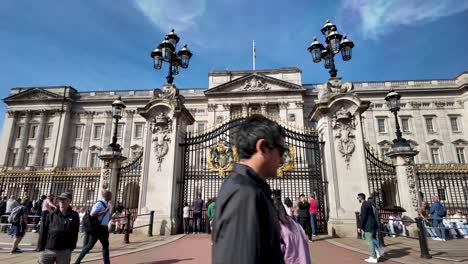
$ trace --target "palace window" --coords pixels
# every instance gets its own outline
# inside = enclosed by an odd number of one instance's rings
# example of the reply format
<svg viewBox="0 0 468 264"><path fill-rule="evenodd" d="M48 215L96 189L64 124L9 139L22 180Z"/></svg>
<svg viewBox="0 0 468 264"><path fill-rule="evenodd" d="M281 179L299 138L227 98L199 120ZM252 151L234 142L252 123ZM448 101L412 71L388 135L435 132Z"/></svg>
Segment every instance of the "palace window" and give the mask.
<svg viewBox="0 0 468 264"><path fill-rule="evenodd" d="M93 138L97 140L102 138L103 125L102 124L96 124L94 125Z"/></svg>
<svg viewBox="0 0 468 264"><path fill-rule="evenodd" d="M466 163L464 147L456 147L456 152L458 163L462 164Z"/></svg>
<svg viewBox="0 0 468 264"><path fill-rule="evenodd" d="M124 126L124 124L119 123L117 127L117 136L118 138L122 138L123 134Z"/></svg>
<svg viewBox="0 0 468 264"><path fill-rule="evenodd" d="M22 136L22 134L23 126L18 126L16 132L16 139L20 139Z"/></svg>
<svg viewBox="0 0 468 264"><path fill-rule="evenodd" d="M38 126L36 125L32 125L30 129L30 138L35 139L37 136Z"/></svg>
<svg viewBox="0 0 468 264"><path fill-rule="evenodd" d="M432 162L433 164L437 164L441 163L440 157L439 148L434 147L430 149L431 151Z"/></svg>
<svg viewBox="0 0 468 264"><path fill-rule="evenodd" d="M79 154L78 152L74 152L73 154L72 152L71 161L71 167L75 168L78 167L79 167Z"/></svg>
<svg viewBox="0 0 468 264"><path fill-rule="evenodd" d="M82 125L75 125L74 128L74 138L77 139L81 139L82 135Z"/></svg>
<svg viewBox="0 0 468 264"><path fill-rule="evenodd" d="M41 167L44 167L42 168L46 167L47 163L48 156L48 152L43 152L42 157L41 163Z"/></svg>
<svg viewBox="0 0 468 264"><path fill-rule="evenodd" d="M386 131L385 122L385 118L378 118L377 120L378 132L381 133L385 133Z"/></svg>
<svg viewBox="0 0 468 264"><path fill-rule="evenodd" d="M51 138L52 134L52 132L53 124L48 124L46 127L45 134L45 138Z"/></svg>
<svg viewBox="0 0 468 264"><path fill-rule="evenodd" d="M136 123L134 129L134 137L138 139L143 137L143 124L141 123Z"/></svg>
<svg viewBox="0 0 468 264"><path fill-rule="evenodd" d="M410 131L409 126L409 118L405 117L403 118L401 118L402 127L402 131L404 132L408 132Z"/></svg>
<svg viewBox="0 0 468 264"><path fill-rule="evenodd" d="M452 132L459 132L460 130L459 131L458 117L450 117L450 121Z"/></svg>
<svg viewBox="0 0 468 264"><path fill-rule="evenodd" d="M425 118L426 124L426 126L427 132L432 133L434 132L433 117L427 117Z"/></svg>
<svg viewBox="0 0 468 264"><path fill-rule="evenodd" d="M98 153L94 152L93 151L90 155L90 160L89 167L94 168L99 167L99 162Z"/></svg>
<svg viewBox="0 0 468 264"><path fill-rule="evenodd" d="M197 125L197 133L203 132L205 129L205 122L198 122Z"/></svg>

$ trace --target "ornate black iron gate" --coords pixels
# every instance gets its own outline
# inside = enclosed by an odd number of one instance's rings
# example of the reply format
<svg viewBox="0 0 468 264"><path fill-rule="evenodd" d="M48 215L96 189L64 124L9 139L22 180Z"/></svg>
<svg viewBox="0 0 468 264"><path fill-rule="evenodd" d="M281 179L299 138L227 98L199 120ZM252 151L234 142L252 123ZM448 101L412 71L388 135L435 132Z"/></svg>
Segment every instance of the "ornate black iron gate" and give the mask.
<svg viewBox="0 0 468 264"><path fill-rule="evenodd" d="M140 189L140 183L142 168L142 164L143 150L137 157L128 164L122 167L119 174L117 191L116 198L117 203L127 209L131 209L135 210L138 209L138 205Z"/></svg>
<svg viewBox="0 0 468 264"><path fill-rule="evenodd" d="M369 188L369 195L373 197L375 201L377 206L382 210L400 209L400 204L397 181L396 175L395 166L392 164L387 163L381 160L377 157L370 151L368 146L365 146L365 152L367 169L367 173Z"/></svg>
<svg viewBox="0 0 468 264"><path fill-rule="evenodd" d="M181 145L184 150L184 167L181 185L183 189L181 193L181 205L185 203L190 204L200 193L205 202L216 196L224 179L233 163L237 162L237 155L235 147L235 136L238 128L245 118L236 118L213 130L199 135L188 133L185 138L185 142ZM285 142L289 147L289 151L285 157L285 163L278 171L278 177L266 179L274 194L282 200L288 197L293 201L301 194L307 195L312 192L316 192L318 200L318 213L317 220L319 233L327 233L327 205L326 201L327 191L327 183L323 178L321 171L321 144L316 132L309 133L299 132L284 127L286 134ZM202 227L205 228L205 213L203 213ZM182 215L182 205L178 213Z"/></svg>

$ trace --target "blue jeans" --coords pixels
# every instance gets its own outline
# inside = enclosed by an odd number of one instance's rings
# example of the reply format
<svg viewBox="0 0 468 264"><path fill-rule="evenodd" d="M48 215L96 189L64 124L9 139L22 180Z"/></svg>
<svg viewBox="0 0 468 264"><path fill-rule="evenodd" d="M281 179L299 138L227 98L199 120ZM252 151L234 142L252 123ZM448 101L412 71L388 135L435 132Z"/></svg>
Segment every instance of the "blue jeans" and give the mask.
<svg viewBox="0 0 468 264"><path fill-rule="evenodd" d="M429 226L426 222L426 221L421 222L423 223L423 225L426 229L430 237L437 237L437 233L435 231L433 227Z"/></svg>
<svg viewBox="0 0 468 264"><path fill-rule="evenodd" d="M440 238L445 239L445 227L442 219L433 219L432 225L434 228L436 235Z"/></svg>
<svg viewBox="0 0 468 264"><path fill-rule="evenodd" d="M100 225L99 229L88 233L88 240L86 244L83 248L80 254L76 260L74 264L78 264L82 262L81 261L85 256L94 246L98 240L99 240L102 246L102 250L103 260L104 264L110 264L109 249L109 234L107 225Z"/></svg>
<svg viewBox="0 0 468 264"><path fill-rule="evenodd" d="M390 232L390 235L395 235L395 224L391 224L393 225L388 225L388 228ZM406 236L406 225L405 227L402 223L401 228L401 234L402 236Z"/></svg>
<svg viewBox="0 0 468 264"><path fill-rule="evenodd" d="M310 213L310 224L312 232L313 235L317 235L317 223L316 219L317 217L317 213Z"/></svg>

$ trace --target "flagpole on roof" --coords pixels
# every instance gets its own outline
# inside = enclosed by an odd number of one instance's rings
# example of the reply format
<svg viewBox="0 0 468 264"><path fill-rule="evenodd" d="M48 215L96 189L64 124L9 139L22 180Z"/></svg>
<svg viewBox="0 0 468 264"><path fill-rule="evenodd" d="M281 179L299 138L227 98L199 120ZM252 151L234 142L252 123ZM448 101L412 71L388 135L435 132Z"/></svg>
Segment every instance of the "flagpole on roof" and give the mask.
<svg viewBox="0 0 468 264"><path fill-rule="evenodd" d="M256 66L256 51L255 40L253 40L253 70L255 70Z"/></svg>

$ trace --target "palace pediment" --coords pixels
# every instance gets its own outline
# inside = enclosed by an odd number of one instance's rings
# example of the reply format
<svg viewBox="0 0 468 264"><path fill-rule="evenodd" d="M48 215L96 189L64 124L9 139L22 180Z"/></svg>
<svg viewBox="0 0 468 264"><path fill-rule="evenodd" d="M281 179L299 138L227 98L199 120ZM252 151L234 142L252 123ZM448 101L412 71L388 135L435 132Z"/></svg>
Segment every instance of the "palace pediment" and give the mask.
<svg viewBox="0 0 468 264"><path fill-rule="evenodd" d="M253 73L236 79L226 83L216 86L205 91L205 95L228 94L236 94L257 93L292 92L304 92L307 90L299 85L289 82L271 77L261 74L257 73Z"/></svg>
<svg viewBox="0 0 468 264"><path fill-rule="evenodd" d="M21 101L35 101L54 100L61 99L64 97L60 95L44 89L36 88L31 88L29 89L28 89L12 95L4 99L6 103L10 102Z"/></svg>

